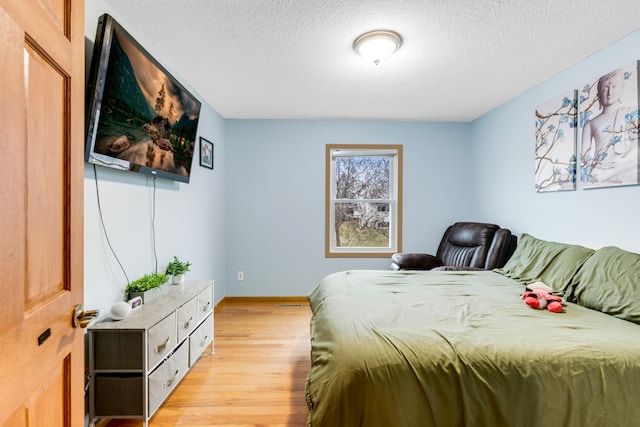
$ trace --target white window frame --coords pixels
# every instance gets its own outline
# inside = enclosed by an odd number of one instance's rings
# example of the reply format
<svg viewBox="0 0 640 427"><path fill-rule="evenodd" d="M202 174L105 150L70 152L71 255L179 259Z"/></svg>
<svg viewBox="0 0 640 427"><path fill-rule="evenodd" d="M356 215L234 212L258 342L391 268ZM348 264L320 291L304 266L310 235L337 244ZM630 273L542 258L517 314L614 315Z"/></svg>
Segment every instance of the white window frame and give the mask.
<svg viewBox="0 0 640 427"><path fill-rule="evenodd" d="M402 151L403 145L339 144L326 144L326 192L325 233L325 256L329 258L334 257L361 257L365 258L382 257L389 257L393 254L402 250ZM335 200L335 163L333 159L337 157L364 157L367 156L390 156L390 190L389 199L358 199L357 202L378 203L389 203L389 247L335 247L335 209L336 203L345 202L345 199Z"/></svg>

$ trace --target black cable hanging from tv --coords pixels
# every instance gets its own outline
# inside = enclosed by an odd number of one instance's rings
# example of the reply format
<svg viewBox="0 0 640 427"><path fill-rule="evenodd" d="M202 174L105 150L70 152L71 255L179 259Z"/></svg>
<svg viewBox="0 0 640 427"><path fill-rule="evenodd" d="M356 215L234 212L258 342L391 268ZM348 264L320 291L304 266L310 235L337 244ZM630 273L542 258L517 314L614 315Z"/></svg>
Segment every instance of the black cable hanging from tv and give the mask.
<svg viewBox="0 0 640 427"><path fill-rule="evenodd" d="M100 199L99 189L97 175L96 165L94 163L93 167L94 173L94 178L96 190L97 202L98 209L101 226L103 232L108 245L112 253L124 275L128 285L130 281L123 266L115 252L111 244L104 222Z"/></svg>
<svg viewBox="0 0 640 427"><path fill-rule="evenodd" d="M158 262L156 244L155 222L156 208L156 189L157 191L156 182L156 177L153 177L152 215L151 222L151 232L152 246L153 254L155 262L154 272L158 274Z"/></svg>

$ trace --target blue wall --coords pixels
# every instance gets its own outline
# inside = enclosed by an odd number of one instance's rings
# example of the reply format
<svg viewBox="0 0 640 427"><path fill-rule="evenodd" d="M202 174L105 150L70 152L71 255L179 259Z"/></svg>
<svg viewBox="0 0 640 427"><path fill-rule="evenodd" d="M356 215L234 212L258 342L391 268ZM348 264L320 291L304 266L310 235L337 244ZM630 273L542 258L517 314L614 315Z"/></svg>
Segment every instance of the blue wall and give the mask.
<svg viewBox="0 0 640 427"><path fill-rule="evenodd" d="M204 102L199 133L215 143L215 170L194 166L193 182L187 185L158 180L156 232L160 265L166 265L174 253L195 263L190 277L216 279L216 302L226 295L243 296L305 295L325 274L346 269L388 269L389 259L324 258L325 144L404 144L404 217L403 250L434 252L445 227L458 219L497 222L518 234L526 232L545 239L595 246L615 245L640 253L640 221L640 186L539 194L534 191L534 111L537 105L640 57L640 30L570 68L471 123L443 123L277 120L225 120L209 105ZM152 269L150 218L151 185L148 178L99 168L103 209L110 237L132 280ZM92 168L85 168L85 306L106 310L122 297L120 290L126 284L105 242L99 224ZM86 4L86 37L93 40L98 16L106 11L118 19L118 13L101 0ZM143 37L121 22L148 48ZM245 281L237 281L236 272L244 271ZM170 71L172 66L158 58Z"/></svg>
<svg viewBox="0 0 640 427"><path fill-rule="evenodd" d="M594 248L612 245L640 253L640 186L578 190L569 192L537 193L534 188L534 113L536 106L569 90L581 88L587 83L610 71L640 58L640 31L637 31L494 110L472 123L472 144L475 190L472 210L478 219L485 220L494 220L518 233L526 232L545 239L580 244Z"/></svg>
<svg viewBox="0 0 640 427"><path fill-rule="evenodd" d="M344 269L361 268L385 269L389 265L386 259L324 259L324 145L330 143L402 143L405 148L404 189L404 251L434 251L445 226L457 220L478 220L498 223L518 234L526 232L541 238L596 247L612 245L640 252L640 223L637 218L640 207L640 186L538 194L534 188L534 113L536 106L571 89L579 87L605 73L640 57L640 35L638 31L510 101L472 123L421 123L281 120L275 121L227 120L227 139L228 188L227 197L227 291L229 295L303 295L327 273ZM243 283L236 279L237 270L246 273Z"/></svg>
<svg viewBox="0 0 640 427"><path fill-rule="evenodd" d="M156 179L155 202L155 248L158 272L163 270L174 255L190 261L193 265L186 279L212 279L216 281L215 298L219 302L225 294L226 257L225 208L226 175L224 158L225 152L225 121L212 106L203 101L198 128L199 135L215 143L215 170L200 168L198 158L194 159L190 183L186 184L162 179ZM153 178L97 166L98 184L103 217L110 241L129 279L134 280L156 269L151 222L153 209ZM123 290L127 282L115 258L109 249L100 224L95 178L93 167L85 164L84 235L84 255L85 307L99 309L102 315L108 315L111 305L123 299ZM101 0L94 0L85 4L85 35L87 39L88 61L90 57L98 19L104 13L109 13L125 27L152 54L151 44L138 34ZM180 79L167 62L155 56L176 78ZM202 101L196 89L181 80L184 86Z"/></svg>
<svg viewBox="0 0 640 427"><path fill-rule="evenodd" d="M260 295L265 296L304 295L328 273L348 269L388 269L390 259L324 258L325 221L325 144L403 144L404 148L404 251L434 251L446 225L455 220L471 219L470 202L470 129L468 124L458 124L339 121L249 120L228 120L226 128L227 152L227 295ZM237 281L237 271L244 271L245 281Z"/></svg>

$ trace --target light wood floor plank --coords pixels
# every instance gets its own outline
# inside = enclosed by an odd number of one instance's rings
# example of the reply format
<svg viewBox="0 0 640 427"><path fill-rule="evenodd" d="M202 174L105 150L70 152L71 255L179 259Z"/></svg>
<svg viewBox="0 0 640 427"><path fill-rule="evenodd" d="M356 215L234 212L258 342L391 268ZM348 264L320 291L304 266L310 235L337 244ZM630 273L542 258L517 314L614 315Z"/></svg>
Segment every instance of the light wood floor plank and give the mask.
<svg viewBox="0 0 640 427"><path fill-rule="evenodd" d="M311 315L308 303L296 301L293 307L289 300L247 301L235 299L225 302L215 314L215 355L209 347L149 422L149 427L188 426L194 427L209 426L304 426L308 415L304 392L306 376L310 367L310 350L309 323ZM124 427L143 426L141 420L112 420L107 427ZM283 303L279 309L277 303Z"/></svg>

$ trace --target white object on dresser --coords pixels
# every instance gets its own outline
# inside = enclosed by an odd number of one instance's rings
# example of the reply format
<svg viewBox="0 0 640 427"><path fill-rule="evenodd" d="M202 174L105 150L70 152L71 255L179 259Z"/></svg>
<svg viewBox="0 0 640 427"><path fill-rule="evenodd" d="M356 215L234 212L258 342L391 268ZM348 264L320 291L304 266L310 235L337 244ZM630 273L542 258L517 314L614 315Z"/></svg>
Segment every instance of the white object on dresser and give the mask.
<svg viewBox="0 0 640 427"><path fill-rule="evenodd" d="M117 303L116 303L111 307L110 311L110 315L111 319L116 320L121 320L125 318L129 315L131 311L131 306L126 302L122 301Z"/></svg>
<svg viewBox="0 0 640 427"><path fill-rule="evenodd" d="M117 322L106 318L88 328L89 338L89 422L93 426L97 418L141 418L147 427L148 421L213 339L214 324L213 309L213 281L186 281L181 285L167 287L162 296L134 311L126 318Z"/></svg>

